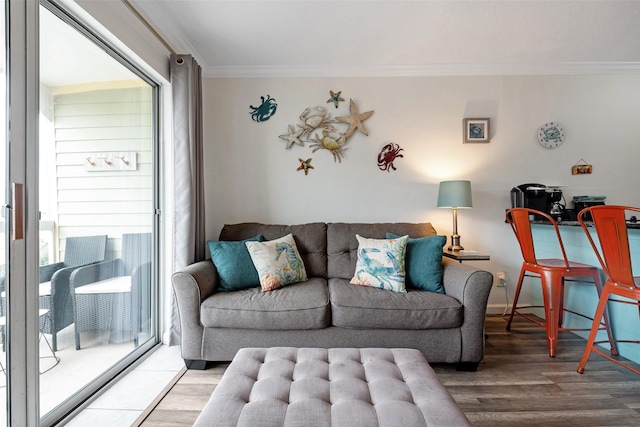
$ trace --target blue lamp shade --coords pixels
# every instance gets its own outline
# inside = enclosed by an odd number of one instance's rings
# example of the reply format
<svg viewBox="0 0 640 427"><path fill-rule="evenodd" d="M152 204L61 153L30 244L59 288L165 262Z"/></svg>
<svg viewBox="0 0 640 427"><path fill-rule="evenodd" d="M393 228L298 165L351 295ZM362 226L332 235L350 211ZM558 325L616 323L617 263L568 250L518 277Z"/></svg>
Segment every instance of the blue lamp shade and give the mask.
<svg viewBox="0 0 640 427"><path fill-rule="evenodd" d="M444 181L440 182L437 203L437 207L442 208L472 208L472 200L471 185L470 181L464 180L453 180L451 181Z"/></svg>

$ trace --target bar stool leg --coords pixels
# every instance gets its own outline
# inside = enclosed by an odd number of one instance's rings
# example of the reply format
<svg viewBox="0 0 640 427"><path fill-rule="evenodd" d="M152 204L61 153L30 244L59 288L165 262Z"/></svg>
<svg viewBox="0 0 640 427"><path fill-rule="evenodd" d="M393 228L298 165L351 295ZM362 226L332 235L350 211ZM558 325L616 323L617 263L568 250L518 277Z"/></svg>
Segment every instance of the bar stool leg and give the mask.
<svg viewBox="0 0 640 427"><path fill-rule="evenodd" d="M557 345L558 335L562 297L562 277L550 272L543 272L541 276L545 315L545 324L547 335L547 340L549 355L551 357L555 357Z"/></svg>
<svg viewBox="0 0 640 427"><path fill-rule="evenodd" d="M523 265L521 270L513 302L510 316L506 326L506 330L509 331L511 328L511 324L514 316L517 310L517 305L518 301L525 275L526 271Z"/></svg>

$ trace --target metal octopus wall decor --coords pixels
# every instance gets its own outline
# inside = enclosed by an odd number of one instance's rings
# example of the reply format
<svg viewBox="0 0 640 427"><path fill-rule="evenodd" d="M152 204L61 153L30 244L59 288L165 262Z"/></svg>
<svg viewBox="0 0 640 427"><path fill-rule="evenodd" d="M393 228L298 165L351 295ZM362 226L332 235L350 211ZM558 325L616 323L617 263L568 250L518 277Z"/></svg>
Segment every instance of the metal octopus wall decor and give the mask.
<svg viewBox="0 0 640 427"><path fill-rule="evenodd" d="M399 153L403 150L399 145L393 142L388 142L381 150L377 157L378 161L378 166L380 170L387 171L396 170L394 163L396 159L404 156Z"/></svg>
<svg viewBox="0 0 640 427"><path fill-rule="evenodd" d="M252 119L257 122L262 122L267 120L273 116L276 112L277 108L277 104L275 99L270 97L267 93L266 98L261 95L261 103L257 108L250 104L250 109L252 110L250 114Z"/></svg>

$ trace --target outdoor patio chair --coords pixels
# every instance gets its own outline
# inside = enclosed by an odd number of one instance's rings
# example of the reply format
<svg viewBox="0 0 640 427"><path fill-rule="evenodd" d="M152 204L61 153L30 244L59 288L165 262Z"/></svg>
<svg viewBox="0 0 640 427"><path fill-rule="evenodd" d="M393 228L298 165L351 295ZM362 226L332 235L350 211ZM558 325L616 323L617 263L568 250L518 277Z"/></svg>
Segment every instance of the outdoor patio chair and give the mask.
<svg viewBox="0 0 640 427"><path fill-rule="evenodd" d="M73 322L73 311L69 288L70 284L69 279L71 274L76 267L105 260L106 256L107 235L68 237L65 241L64 261L39 267L39 286L40 308L49 310L46 316L41 317L40 322L41 332L52 335L51 344L53 351L57 351L57 333Z"/></svg>
<svg viewBox="0 0 640 427"><path fill-rule="evenodd" d="M134 345L138 346L138 338L144 319L148 319L149 310L151 273L151 233L132 233L122 235L122 257L74 269L70 279L74 321L76 350L81 348L80 341L81 333L89 331L101 331L107 334L107 342L111 340L117 342L133 338Z"/></svg>

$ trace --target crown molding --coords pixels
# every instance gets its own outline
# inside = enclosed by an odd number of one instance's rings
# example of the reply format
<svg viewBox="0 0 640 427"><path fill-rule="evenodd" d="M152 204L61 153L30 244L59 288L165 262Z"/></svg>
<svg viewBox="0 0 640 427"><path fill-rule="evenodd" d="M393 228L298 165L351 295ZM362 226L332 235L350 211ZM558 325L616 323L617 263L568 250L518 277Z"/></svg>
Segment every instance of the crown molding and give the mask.
<svg viewBox="0 0 640 427"><path fill-rule="evenodd" d="M287 66L283 65L271 66L203 66L203 77L208 78L288 78L301 77L305 78L342 77L410 77L433 76L507 76L530 75L559 75L640 74L640 62L583 62L579 63L519 64L430 64L420 65L322 66Z"/></svg>

